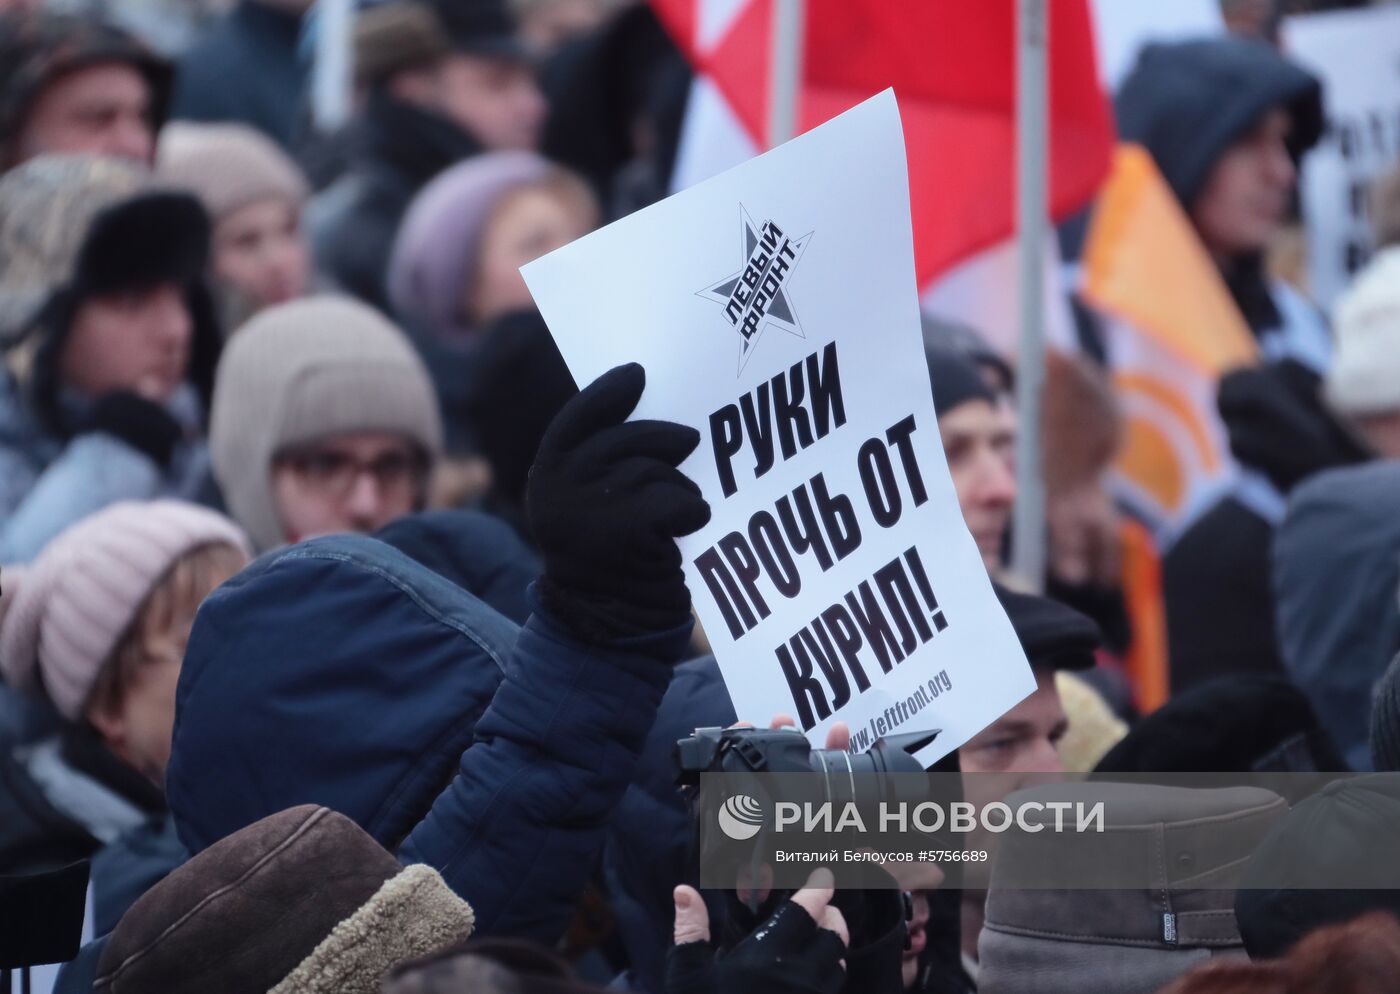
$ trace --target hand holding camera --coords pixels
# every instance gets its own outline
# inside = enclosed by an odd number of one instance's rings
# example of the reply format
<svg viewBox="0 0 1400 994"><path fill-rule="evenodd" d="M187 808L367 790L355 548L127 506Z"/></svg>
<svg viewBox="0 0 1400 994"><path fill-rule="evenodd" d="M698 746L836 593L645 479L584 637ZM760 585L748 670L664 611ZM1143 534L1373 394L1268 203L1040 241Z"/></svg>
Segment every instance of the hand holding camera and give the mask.
<svg viewBox="0 0 1400 994"><path fill-rule="evenodd" d="M809 876L806 886L784 901L763 924L721 957L711 948L708 910L698 892L685 884L674 889L675 942L667 961L666 994L837 994L845 982L844 959L850 936L842 913L831 905L835 883L829 870L819 868Z"/></svg>

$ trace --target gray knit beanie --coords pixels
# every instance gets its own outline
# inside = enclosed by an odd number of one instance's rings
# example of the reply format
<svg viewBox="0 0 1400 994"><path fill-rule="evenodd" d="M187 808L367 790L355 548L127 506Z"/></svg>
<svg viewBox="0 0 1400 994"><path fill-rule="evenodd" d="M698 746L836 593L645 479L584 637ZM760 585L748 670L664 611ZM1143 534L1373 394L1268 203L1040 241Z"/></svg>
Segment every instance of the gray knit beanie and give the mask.
<svg viewBox="0 0 1400 994"><path fill-rule="evenodd" d="M247 530L257 548L264 551L287 541L272 492L272 460L280 450L337 434L378 430L403 435L419 444L433 463L441 453L442 427L433 389L424 365L401 332L376 311L347 297L317 296L266 309L236 332L226 347L218 369L210 425L210 447L215 475L234 518Z"/></svg>
<svg viewBox="0 0 1400 994"><path fill-rule="evenodd" d="M1379 772L1400 772L1400 655L1396 655L1376 687L1371 724L1371 750L1374 769Z"/></svg>
<svg viewBox="0 0 1400 994"><path fill-rule="evenodd" d="M308 185L297 164L270 139L257 130L243 124L205 124L173 122L161 130L157 155L156 177L162 184L191 191L200 199L215 223L242 208L266 200L283 201L299 209L310 195Z"/></svg>

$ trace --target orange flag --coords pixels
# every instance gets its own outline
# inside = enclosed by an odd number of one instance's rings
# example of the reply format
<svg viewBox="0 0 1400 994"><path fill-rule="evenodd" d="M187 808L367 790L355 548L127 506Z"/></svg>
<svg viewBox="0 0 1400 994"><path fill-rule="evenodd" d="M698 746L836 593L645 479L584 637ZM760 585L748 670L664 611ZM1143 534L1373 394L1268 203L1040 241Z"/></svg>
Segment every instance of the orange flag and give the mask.
<svg viewBox="0 0 1400 994"><path fill-rule="evenodd" d="M1116 150L1110 176L1095 207L1083 256L1082 297L1105 317L1115 383L1126 421L1126 436L1115 471L1125 497L1164 543L1227 483L1235 469L1215 405L1218 378L1225 370L1254 362L1258 353L1254 339L1188 218L1148 154L1142 147L1125 143Z"/></svg>
<svg viewBox="0 0 1400 994"><path fill-rule="evenodd" d="M1113 473L1114 490L1145 526L1129 521L1123 534L1124 590L1135 637L1124 662L1139 710L1146 713L1163 704L1169 692L1168 656L1159 556L1180 531L1230 483L1236 470L1215 402L1221 373L1256 361L1256 342L1187 216L1145 149L1126 143L1116 149L1109 178L1096 204L1082 258L1081 295L1104 319L1115 388L1124 417L1125 433Z"/></svg>
<svg viewBox="0 0 1400 994"><path fill-rule="evenodd" d="M1084 253L1084 297L1100 309L1131 324L1208 375L1218 377L1224 370L1253 362L1257 352L1255 340L1184 211L1144 147L1125 143L1116 149L1110 176L1096 205Z"/></svg>

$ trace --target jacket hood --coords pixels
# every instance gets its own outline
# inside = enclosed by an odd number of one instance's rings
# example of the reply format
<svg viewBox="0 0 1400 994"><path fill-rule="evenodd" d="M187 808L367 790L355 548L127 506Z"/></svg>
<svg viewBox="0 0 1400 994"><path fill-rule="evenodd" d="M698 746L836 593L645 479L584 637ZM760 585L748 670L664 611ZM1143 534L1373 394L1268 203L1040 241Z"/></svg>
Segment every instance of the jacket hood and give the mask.
<svg viewBox="0 0 1400 994"><path fill-rule="evenodd" d="M1400 514L1400 460L1382 460L1317 475L1296 488L1290 499L1287 515L1274 540L1273 575L1280 645L1288 673L1309 698L1322 723L1354 769L1366 770L1370 763L1367 736L1374 687L1400 646Z"/></svg>
<svg viewBox="0 0 1400 994"><path fill-rule="evenodd" d="M1145 145L1181 203L1189 209L1223 151L1257 124L1266 112L1277 105L1287 108L1294 119L1290 147L1296 159L1316 143L1323 130L1322 90L1319 80L1263 42L1232 38L1213 38L1145 46L1134 68L1120 88L1114 103L1120 139Z"/></svg>
<svg viewBox="0 0 1400 994"><path fill-rule="evenodd" d="M466 591L376 539L348 535L317 539L264 556L212 594L197 612L179 681L167 795L181 841L195 854L235 831L273 813L299 804L318 803L348 816L385 847L395 849L450 782L480 716L493 696L519 629Z"/></svg>
<svg viewBox="0 0 1400 994"><path fill-rule="evenodd" d="M519 625L524 625L531 612L527 591L530 584L540 573L541 568L536 556L508 524L498 518L478 511L462 510L429 510L399 518L379 530L374 536L478 597L493 609Z"/></svg>

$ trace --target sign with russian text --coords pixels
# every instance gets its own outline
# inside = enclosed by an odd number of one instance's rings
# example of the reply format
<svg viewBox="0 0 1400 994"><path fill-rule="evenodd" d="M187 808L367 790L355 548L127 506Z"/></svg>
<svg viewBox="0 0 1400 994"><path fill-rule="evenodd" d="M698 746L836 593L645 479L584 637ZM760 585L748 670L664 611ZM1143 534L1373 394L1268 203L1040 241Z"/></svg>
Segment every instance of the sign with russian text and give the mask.
<svg viewBox="0 0 1400 994"><path fill-rule="evenodd" d="M1312 297L1329 310L1370 256L1373 247L1370 188L1375 179L1400 160L1400 7L1391 5L1286 18L1282 33L1286 53L1322 79L1327 128L1320 143L1302 160L1301 197L1306 228Z"/></svg>
<svg viewBox="0 0 1400 994"><path fill-rule="evenodd" d="M706 528L680 541L688 585L739 716L759 724L785 712L819 745L833 721L849 723L854 751L868 749L881 735L941 731L917 757L929 766L1032 692L1035 681L961 516L939 437L922 347L903 136L893 92L888 90L815 130L734 169L585 237L523 268L524 276L568 366L582 385L622 362L640 362L648 382L635 416L687 423L702 433L702 444L681 468L700 486L714 513Z"/></svg>

